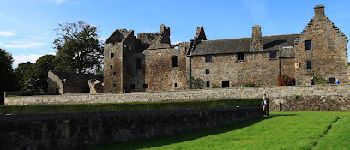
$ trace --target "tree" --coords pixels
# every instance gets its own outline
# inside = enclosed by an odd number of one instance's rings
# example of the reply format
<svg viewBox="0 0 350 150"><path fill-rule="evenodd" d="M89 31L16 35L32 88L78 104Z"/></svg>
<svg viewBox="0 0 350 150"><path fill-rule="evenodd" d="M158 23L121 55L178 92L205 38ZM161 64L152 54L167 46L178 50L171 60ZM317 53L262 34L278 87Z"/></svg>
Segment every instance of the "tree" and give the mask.
<svg viewBox="0 0 350 150"><path fill-rule="evenodd" d="M7 91L12 91L16 90L17 85L16 78L15 74L14 74L12 66L13 60L11 54L2 49L0 49L0 92Z"/></svg>
<svg viewBox="0 0 350 150"><path fill-rule="evenodd" d="M51 55L45 55L41 57L39 57L39 58L36 62L33 67L33 70L29 77L25 82L25 86L24 87L23 92L28 95L33 94L42 94L47 93L47 85L48 73L49 71L54 69L55 68L55 64L54 59L55 61L55 56Z"/></svg>
<svg viewBox="0 0 350 150"><path fill-rule="evenodd" d="M25 86L26 81L30 78L33 73L34 64L30 62L26 62L28 63L20 63L16 69L15 68L15 72L19 86L19 89L23 89Z"/></svg>
<svg viewBox="0 0 350 150"><path fill-rule="evenodd" d="M59 24L59 28L56 29L58 38L54 40L53 44L55 49L57 49L56 61L56 65L55 69L59 71L79 73L93 73L90 71L99 67L103 59L103 50L102 45L99 39L97 27L88 24L82 21L78 21L80 22Z"/></svg>

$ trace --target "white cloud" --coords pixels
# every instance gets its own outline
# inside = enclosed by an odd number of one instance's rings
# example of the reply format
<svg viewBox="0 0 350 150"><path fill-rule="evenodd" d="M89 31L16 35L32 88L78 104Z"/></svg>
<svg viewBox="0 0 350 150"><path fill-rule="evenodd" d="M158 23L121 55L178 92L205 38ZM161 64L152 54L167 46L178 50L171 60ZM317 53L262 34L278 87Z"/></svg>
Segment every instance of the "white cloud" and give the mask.
<svg viewBox="0 0 350 150"><path fill-rule="evenodd" d="M36 54L32 54L30 55L21 55L13 56L14 60L13 66L15 67L13 68L17 68L18 64L23 63L29 62L34 63L35 63L38 58L42 56L43 55Z"/></svg>
<svg viewBox="0 0 350 150"><path fill-rule="evenodd" d="M175 41L170 43L173 45L175 45L180 43L184 41Z"/></svg>
<svg viewBox="0 0 350 150"><path fill-rule="evenodd" d="M10 42L0 43L0 46L2 46L6 48L16 48L20 49L35 48L41 47L45 45L46 44L41 42L27 41L12 41Z"/></svg>
<svg viewBox="0 0 350 150"><path fill-rule="evenodd" d="M14 36L17 34L15 32L5 31L0 31L0 36L5 36L6 37L10 36Z"/></svg>

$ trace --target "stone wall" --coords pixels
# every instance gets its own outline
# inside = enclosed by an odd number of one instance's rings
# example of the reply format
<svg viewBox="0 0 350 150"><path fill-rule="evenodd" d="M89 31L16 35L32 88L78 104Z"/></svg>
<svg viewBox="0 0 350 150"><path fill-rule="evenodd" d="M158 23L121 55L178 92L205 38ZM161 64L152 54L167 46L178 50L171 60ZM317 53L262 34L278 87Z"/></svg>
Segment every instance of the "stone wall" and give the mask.
<svg viewBox="0 0 350 150"><path fill-rule="evenodd" d="M230 87L241 86L249 83L253 83L258 86L270 86L277 85L277 77L279 73L280 68L278 59L269 59L269 52L255 52L253 53L244 53L245 57L245 61L237 61L237 54L229 54L215 55L212 62L205 62L205 56L199 56L191 57L191 74L194 78L198 78L202 79L205 83L209 81L211 87L222 87L221 85L222 81L230 81ZM281 61L281 69L282 69L281 73L291 75L293 78L294 68L294 59L290 59L282 58ZM209 73L206 73L206 69L208 69Z"/></svg>
<svg viewBox="0 0 350 150"><path fill-rule="evenodd" d="M186 89L187 80L186 67L186 50L181 47L178 49L168 49L150 50L144 51L145 57L145 82L148 86L146 92L162 91L169 91L182 90ZM173 57L177 57L177 66L173 66L172 61Z"/></svg>
<svg viewBox="0 0 350 150"><path fill-rule="evenodd" d="M296 98L304 98L313 97L315 104L322 104L324 100L337 101L343 101L347 103L350 98L350 85L330 85L328 86L313 86L291 87L264 87L252 88L240 87L219 89L194 90L180 91L174 92L136 93L114 94L106 94L108 93L100 94L70 94L46 96L34 96L12 97L5 97L5 105L29 105L62 104L82 104L105 103L132 102L149 101L178 100L189 100L187 101L196 100L229 99L254 99L261 98L265 92L272 102L276 99L286 100ZM343 108L333 110L350 110L350 106L344 104Z"/></svg>
<svg viewBox="0 0 350 150"><path fill-rule="evenodd" d="M0 141L1 149L27 149L44 150L49 149L53 150L58 149L71 150L82 149L87 149L90 145L103 144L120 141L128 141L140 139L148 139L163 136L172 135L195 130L245 122L262 118L261 106L244 107L221 110L185 110L151 111L130 111L108 112L84 113L56 114L26 115L0 115Z"/></svg>

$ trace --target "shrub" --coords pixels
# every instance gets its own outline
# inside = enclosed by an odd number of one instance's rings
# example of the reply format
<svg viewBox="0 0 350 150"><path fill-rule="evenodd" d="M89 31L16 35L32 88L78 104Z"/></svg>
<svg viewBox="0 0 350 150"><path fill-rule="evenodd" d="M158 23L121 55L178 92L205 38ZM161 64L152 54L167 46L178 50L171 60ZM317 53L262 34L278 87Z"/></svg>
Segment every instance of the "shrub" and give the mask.
<svg viewBox="0 0 350 150"><path fill-rule="evenodd" d="M203 89L203 88L205 84L203 80L199 78L196 78L195 80L195 78L191 76L190 79L191 88L194 89Z"/></svg>
<svg viewBox="0 0 350 150"><path fill-rule="evenodd" d="M290 76L283 74L285 75L278 75L277 79L278 83L278 86L294 86L295 84L295 79L291 77L288 77Z"/></svg>
<svg viewBox="0 0 350 150"><path fill-rule="evenodd" d="M241 86L244 87L256 87L256 84L251 82L247 82L249 83L245 83Z"/></svg>
<svg viewBox="0 0 350 150"><path fill-rule="evenodd" d="M327 80L326 80L322 77L319 75L315 74L312 76L315 84L327 84Z"/></svg>

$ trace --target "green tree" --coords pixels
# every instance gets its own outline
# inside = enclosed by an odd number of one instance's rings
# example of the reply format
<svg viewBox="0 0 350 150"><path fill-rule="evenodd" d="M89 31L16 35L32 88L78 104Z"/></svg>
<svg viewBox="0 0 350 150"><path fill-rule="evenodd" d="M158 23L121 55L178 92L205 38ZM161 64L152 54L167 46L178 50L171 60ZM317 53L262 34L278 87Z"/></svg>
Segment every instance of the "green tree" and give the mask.
<svg viewBox="0 0 350 150"><path fill-rule="evenodd" d="M15 72L19 85L19 89L23 89L27 80L30 78L33 73L34 64L30 62L26 62L28 63L20 63L16 69L15 68Z"/></svg>
<svg viewBox="0 0 350 150"><path fill-rule="evenodd" d="M33 72L30 76L28 80L26 80L25 85L23 92L26 94L42 94L47 93L47 85L48 73L49 71L54 69L55 68L55 64L54 59L55 61L55 56L51 55L45 55L41 57L39 57L39 58L36 62L33 67Z"/></svg>
<svg viewBox="0 0 350 150"><path fill-rule="evenodd" d="M59 28L56 29L58 38L54 40L53 44L55 49L57 49L56 62L57 64L55 69L59 71L79 73L92 73L93 69L99 67L103 59L103 50L102 45L99 39L97 27L88 24L82 21L78 22L59 24Z"/></svg>
<svg viewBox="0 0 350 150"><path fill-rule="evenodd" d="M16 77L12 67L13 59L10 53L9 53L2 49L0 49L0 92L7 91L12 91L16 90L17 86Z"/></svg>

